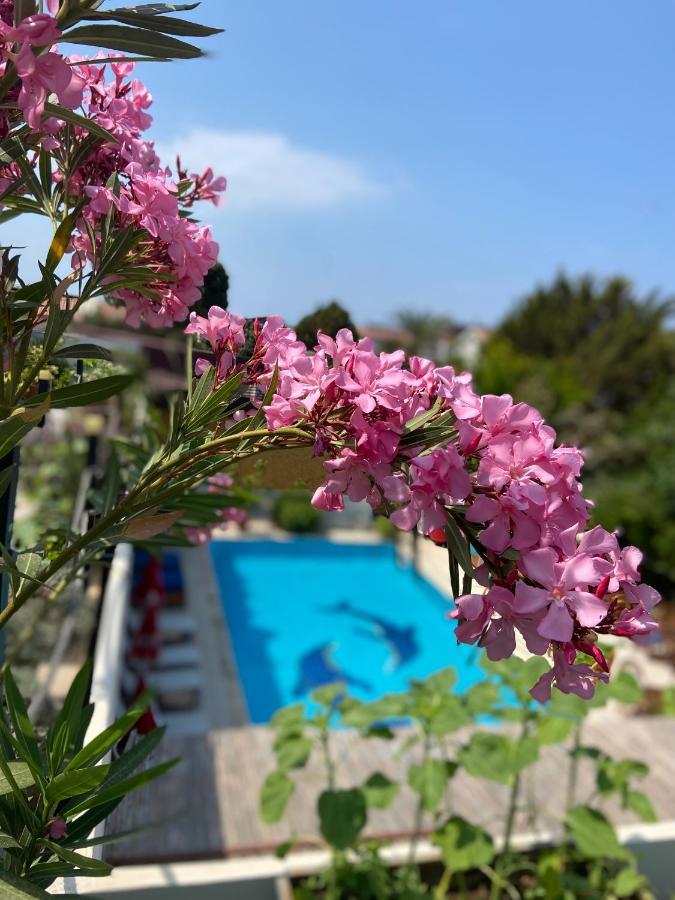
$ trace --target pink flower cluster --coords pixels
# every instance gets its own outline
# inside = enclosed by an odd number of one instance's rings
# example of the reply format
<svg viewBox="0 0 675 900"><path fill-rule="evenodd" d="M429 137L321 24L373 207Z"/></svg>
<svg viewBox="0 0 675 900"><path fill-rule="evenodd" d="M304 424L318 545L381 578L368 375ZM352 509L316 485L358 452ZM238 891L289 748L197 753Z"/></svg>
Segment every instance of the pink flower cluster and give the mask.
<svg viewBox="0 0 675 900"><path fill-rule="evenodd" d="M477 395L471 387L471 376L418 357L406 358L402 351L376 354L370 339L355 340L349 331L340 331L334 339L319 333L313 353L275 316L255 325L256 345L246 368L248 381L266 387L277 369L278 379L274 396L264 411L271 431L292 427L314 442L315 453L325 457L326 481L316 490L312 503L321 510L342 510L346 498L365 501L403 530L416 528L441 540L450 516L466 536L474 558L474 580L483 590L456 598L457 640L484 646L491 660L513 655L518 632L534 655L552 654L553 666L532 692L541 701L549 698L552 683L563 691L590 697L597 679L607 679L608 665L596 641L605 634L640 639L658 627L651 612L660 598L657 592L640 581L641 554L635 547L620 548L616 536L599 527L586 532L589 504L583 497L579 478L584 460L579 449L557 445L555 432L533 408L506 395ZM236 367L236 350L244 343L244 320L213 307L206 319L192 314L189 331L207 338L214 353L217 379L226 378ZM429 425L452 425L454 432L437 447L422 441L425 413Z"/></svg>
<svg viewBox="0 0 675 900"><path fill-rule="evenodd" d="M180 213L199 199L217 200L225 187L225 179L214 179L210 170L203 174L189 176L181 169L179 185L172 180L170 170L161 167L152 143L143 139L142 133L153 121L147 112L152 100L142 82L128 79L134 70L131 63L107 63L101 57L102 65L87 64L76 67L86 85L83 101L88 118L115 134L117 144L103 143L83 163L72 181L89 200L84 215L95 230L113 209L117 228L142 229L145 235L134 251L138 254L135 264L150 270L157 276L142 293L131 287L115 287L112 279L110 295L126 303L128 324L138 326L142 320L154 327L169 326L188 317L189 307L201 297L200 288L208 271L217 262L218 248L208 227L202 227ZM82 227L72 241L74 269L93 259L96 252L88 228ZM108 187L111 176L117 176L117 188ZM109 67L113 76L108 82L105 73Z"/></svg>
<svg viewBox="0 0 675 900"><path fill-rule="evenodd" d="M55 17L41 13L27 17L16 27L12 26L13 9L3 7L0 23L0 76L12 65L18 77L16 88L9 95L45 150L56 151L62 146L65 122L45 115L45 104L52 94L60 105L77 111L112 134L116 141L97 143L81 154L76 172L69 172L68 185L71 196L87 199L82 219L71 240L72 264L76 271L97 260L102 225L112 210L116 231L129 228L144 235L134 250L133 266L148 269L154 277L139 289L111 275L109 295L127 305L127 322L137 327L143 319L152 326L167 326L187 318L189 307L199 299L204 277L217 260L218 248L208 227L201 227L182 213L200 199L218 203L226 185L224 178L215 178L210 168L201 174L189 174L177 161L177 181L173 180L170 170L161 166L153 144L142 136L153 121L147 111L153 100L143 84L132 78L133 63L108 61L102 53L95 60L62 56L53 45L61 36ZM69 126L70 154L76 156L88 137L87 129ZM12 163L0 171L0 185L4 191L22 174ZM0 137L20 123L5 114ZM58 182L64 177L57 167L53 177ZM47 6L55 12L59 3L53 2Z"/></svg>

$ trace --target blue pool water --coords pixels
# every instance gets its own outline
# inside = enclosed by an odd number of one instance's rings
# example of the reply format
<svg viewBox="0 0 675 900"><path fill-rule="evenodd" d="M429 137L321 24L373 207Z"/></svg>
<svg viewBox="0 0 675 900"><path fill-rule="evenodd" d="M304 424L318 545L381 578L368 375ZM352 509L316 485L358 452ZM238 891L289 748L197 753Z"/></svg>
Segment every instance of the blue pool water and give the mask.
<svg viewBox="0 0 675 900"><path fill-rule="evenodd" d="M458 689L465 689L485 677L477 664L479 650L456 643L453 634L454 623L445 617L451 605L436 589L409 566L399 564L393 546L336 544L321 539L307 538L281 542L264 540L212 542L211 549L223 604L251 721L264 724L282 706L305 699L312 689L338 679L347 683L351 693L365 700L376 699L386 693L406 690L409 678L422 678L450 664L458 670Z"/></svg>

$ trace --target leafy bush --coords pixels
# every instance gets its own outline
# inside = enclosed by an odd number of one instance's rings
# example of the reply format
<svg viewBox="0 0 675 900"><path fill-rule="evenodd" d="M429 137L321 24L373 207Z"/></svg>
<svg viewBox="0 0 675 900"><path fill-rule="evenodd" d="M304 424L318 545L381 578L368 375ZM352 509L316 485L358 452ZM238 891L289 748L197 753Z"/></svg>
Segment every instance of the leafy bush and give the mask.
<svg viewBox="0 0 675 900"><path fill-rule="evenodd" d="M393 525L389 519L383 516L377 516L374 520L374 529L383 540L392 541L396 540L399 530Z"/></svg>
<svg viewBox="0 0 675 900"><path fill-rule="evenodd" d="M453 692L457 674L449 667L422 681L413 681L406 693L387 695L371 703L350 697L343 684L324 685L311 694L320 711L309 716L301 703L282 709L274 716L276 768L263 783L260 801L261 818L270 824L279 821L295 788L293 773L304 768L313 753L322 761L326 781L316 800L321 836L333 855L331 868L300 883L295 896L301 898L319 896L331 900L356 897L397 898L445 897L455 889L465 898L468 884L493 900L499 898L650 897L645 879L637 870L635 858L620 844L613 826L599 806L612 797L644 821L654 821L655 813L647 796L636 786L649 770L638 760L610 758L601 747L586 746L583 737L583 722L589 710L614 700L633 704L641 693L631 675L622 672L610 685L600 685L592 701L558 693L545 708L533 701L528 688L547 663L536 657L525 661L515 658L496 663L482 660L488 678L461 695ZM559 825L564 838L559 847L527 855L513 850L516 817L523 805L523 773L538 760L542 746L567 742L567 771L560 771L567 784L567 806L559 812ZM390 723L398 721L412 725L400 752L408 757L407 776L401 784L376 770L361 784L340 783L332 749L331 726L355 728L364 740L390 740L394 737ZM383 844L361 838L370 811L389 807L401 791L412 791L418 800L408 864L396 871L388 868L379 852ZM461 768L477 779L508 787L509 798L503 821L497 824L499 844L482 827L450 812L449 801L452 780ZM426 813L435 823L429 839L438 847L443 867L432 888L416 864L416 852ZM576 796L577 771L581 758L592 762L596 776L595 803L578 804ZM516 725L504 732L481 727L486 716ZM290 849L292 840L278 849L281 856ZM457 733L472 724L471 733Z"/></svg>
<svg viewBox="0 0 675 900"><path fill-rule="evenodd" d="M317 530L320 518L319 512L311 506L309 493L302 491L288 491L280 494L275 503L272 516L275 524L282 529L294 533L310 533Z"/></svg>
<svg viewBox="0 0 675 900"><path fill-rule="evenodd" d="M150 730L109 762L101 761L137 727L148 709L149 695L140 696L117 721L87 743L84 738L93 713L93 705L85 703L92 671L88 662L76 676L59 713L44 739L38 737L28 717L26 705L8 668L4 674L4 709L0 709L0 847L3 851L0 866L0 896L39 896L57 877L104 876L110 872L111 865L80 852L86 848L116 840L120 836L108 834L100 838L90 838L91 831L121 803L125 796L171 768L177 760L168 761L136 772L157 746L164 731L163 727ZM29 889L24 882L30 882L38 892Z"/></svg>

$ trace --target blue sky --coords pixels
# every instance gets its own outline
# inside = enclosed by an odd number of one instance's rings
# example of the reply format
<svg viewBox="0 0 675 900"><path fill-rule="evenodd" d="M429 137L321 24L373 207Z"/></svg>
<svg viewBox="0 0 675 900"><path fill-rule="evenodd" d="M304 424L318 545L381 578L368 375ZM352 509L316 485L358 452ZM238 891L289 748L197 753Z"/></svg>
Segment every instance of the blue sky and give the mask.
<svg viewBox="0 0 675 900"><path fill-rule="evenodd" d="M227 30L206 43L209 59L143 66L140 74L155 96L153 137L167 154L180 147L186 159L200 165L209 161L230 180L229 199L221 210L203 207L203 218L211 221L232 281L231 306L248 315L281 312L291 321L328 298L340 298L359 321L389 321L403 307L444 313L464 321L495 323L516 298L563 267L572 272L625 273L642 289L675 290L675 55L675 4L670 0L568 0L554 3L537 0L425 0L421 4L400 0L254 0L205 0L194 17Z"/></svg>

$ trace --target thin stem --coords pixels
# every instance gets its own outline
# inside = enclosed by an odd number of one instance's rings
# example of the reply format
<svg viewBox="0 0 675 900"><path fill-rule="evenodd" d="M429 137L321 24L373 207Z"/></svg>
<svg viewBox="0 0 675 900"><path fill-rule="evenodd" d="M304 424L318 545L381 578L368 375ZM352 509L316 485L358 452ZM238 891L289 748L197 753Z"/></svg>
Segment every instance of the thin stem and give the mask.
<svg viewBox="0 0 675 900"><path fill-rule="evenodd" d="M422 831L423 815L424 810L421 794L416 808L413 832L410 843L408 859L408 865L411 866L415 864L417 848ZM425 731L424 735L422 755L422 766L425 767L429 761L431 749L431 735Z"/></svg>
<svg viewBox="0 0 675 900"><path fill-rule="evenodd" d="M446 865L444 868L442 875L434 891L434 897L438 900L443 900L446 896L449 889L453 873L450 867ZM465 884L462 893L462 897L465 897Z"/></svg>
<svg viewBox="0 0 675 900"><path fill-rule="evenodd" d="M568 778L566 805L566 810L569 812L575 804L575 799L578 775L579 759L578 751L581 745L582 740L583 720L576 725L574 730L572 746L569 755L570 760Z"/></svg>
<svg viewBox="0 0 675 900"><path fill-rule="evenodd" d="M190 404L192 399L193 383L193 335L187 335L186 350L186 372L187 396L188 404Z"/></svg>
<svg viewBox="0 0 675 900"><path fill-rule="evenodd" d="M330 738L328 725L327 724L320 729L320 741L328 789L333 792L336 787L336 770L334 761L332 757L330 745Z"/></svg>
<svg viewBox="0 0 675 900"><path fill-rule="evenodd" d="M509 803L505 822L502 851L496 866L496 872L500 879L504 878L502 871L511 851L511 844L517 815L521 784L521 770L513 776L509 798ZM529 732L531 717L528 706L524 706L520 733L518 737L519 742L525 739ZM500 885L495 878L491 883L490 900L496 900L499 896Z"/></svg>

